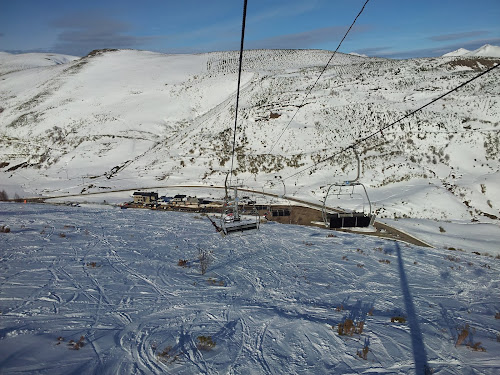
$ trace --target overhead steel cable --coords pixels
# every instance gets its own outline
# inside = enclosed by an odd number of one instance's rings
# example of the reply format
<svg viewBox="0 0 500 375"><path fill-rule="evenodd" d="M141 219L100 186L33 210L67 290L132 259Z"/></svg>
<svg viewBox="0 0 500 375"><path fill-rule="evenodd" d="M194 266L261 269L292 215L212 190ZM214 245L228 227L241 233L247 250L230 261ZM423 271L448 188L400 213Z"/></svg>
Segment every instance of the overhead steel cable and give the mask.
<svg viewBox="0 0 500 375"><path fill-rule="evenodd" d="M240 50L239 59L239 65L238 76L237 89L235 111L235 117L233 133L233 140L231 161L230 176L229 180L231 185L232 176L233 172L235 151L236 139L237 124L239 103L240 85L241 79L242 65L244 42L245 28L246 20L247 0L244 0L242 25L241 38Z"/></svg>
<svg viewBox="0 0 500 375"><path fill-rule="evenodd" d="M269 152L271 154L275 147L279 142L281 138L288 128L300 109L304 104L306 100L326 70L338 51L342 44L353 27L357 20L364 10L366 6L370 0L366 0L363 6L346 32L337 47L324 67L318 76L316 80L306 93L306 94L301 103L297 108L297 109L290 120L277 139L274 143Z"/></svg>
<svg viewBox="0 0 500 375"><path fill-rule="evenodd" d="M395 125L419 112L430 105L440 100L450 94L469 84L475 80L490 72L496 68L500 67L500 64L497 64L492 67L484 71L465 82L459 85L427 103L420 107L414 110L402 117L395 121L380 128L376 131L364 137L360 138L352 144L346 147L341 149L337 152L315 163L308 167L304 168L289 176L284 178L283 180L287 180L319 165L330 160L336 156L350 149L355 147L359 144L368 140L372 138L383 131Z"/></svg>

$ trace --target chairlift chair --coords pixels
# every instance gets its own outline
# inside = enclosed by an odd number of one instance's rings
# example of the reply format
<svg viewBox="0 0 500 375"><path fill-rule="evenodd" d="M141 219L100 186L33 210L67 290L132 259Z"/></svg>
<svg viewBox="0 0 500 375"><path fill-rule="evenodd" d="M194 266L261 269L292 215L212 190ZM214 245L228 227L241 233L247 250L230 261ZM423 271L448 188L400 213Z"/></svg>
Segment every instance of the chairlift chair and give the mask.
<svg viewBox="0 0 500 375"><path fill-rule="evenodd" d="M224 204L220 219L220 227L223 233L227 235L230 233L247 231L259 229L260 221L260 217L254 203L251 204L252 209L249 215L242 217L240 213L238 193L238 188L236 185L228 187L227 181L227 177L226 175ZM233 189L234 194L231 198L228 193L228 189ZM248 218L248 216L252 216L252 218Z"/></svg>
<svg viewBox="0 0 500 375"><path fill-rule="evenodd" d="M355 179L341 182L334 183L329 185L324 198L322 208L322 215L325 226L331 229L339 228L360 227L368 227L374 224L375 216L372 212L371 202L368 195L366 188L359 180L360 172L360 159L355 149L353 148L354 153L357 160L357 175ZM326 203L328 198L331 194L332 188L337 189L336 194L339 199L343 195L349 195L352 200L353 195L359 195L358 193L354 193L355 188L359 186L362 187L364 194L360 194L363 196L363 207L362 212L331 212L331 210L327 208ZM342 188L346 187L350 189L350 193L346 194L342 194ZM368 204L368 212L365 212L365 207L364 205L365 199Z"/></svg>

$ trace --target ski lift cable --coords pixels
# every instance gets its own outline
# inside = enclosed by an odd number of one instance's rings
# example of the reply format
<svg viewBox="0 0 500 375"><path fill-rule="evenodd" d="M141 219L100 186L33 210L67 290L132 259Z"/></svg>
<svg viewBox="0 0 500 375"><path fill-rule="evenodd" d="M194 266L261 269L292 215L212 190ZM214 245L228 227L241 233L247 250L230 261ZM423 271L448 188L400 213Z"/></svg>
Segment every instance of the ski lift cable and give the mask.
<svg viewBox="0 0 500 375"><path fill-rule="evenodd" d="M235 151L237 126L238 112L239 103L240 87L241 79L242 65L244 42L245 28L246 20L247 0L244 0L243 10L242 25L241 38L239 60L239 65L238 76L237 89L235 111L235 117L233 133L233 140L231 161L230 176L229 180L231 185L232 176L233 172Z"/></svg>
<svg viewBox="0 0 500 375"><path fill-rule="evenodd" d="M382 131L392 127L396 125L402 121L414 115L430 105L442 99L448 95L454 92L476 80L484 75L489 73L500 66L500 64L497 64L492 67L482 72L465 82L448 91L436 98L416 109L407 114L395 121L380 128L376 131L368 135L357 140L357 141L350 145L341 149L337 152L315 163L308 167L302 169L283 179L285 180L289 179L332 159L336 156L352 148L354 149L356 146L374 137Z"/></svg>
<svg viewBox="0 0 500 375"><path fill-rule="evenodd" d="M281 138L288 128L300 109L304 104L306 100L326 70L338 51L342 44L353 27L355 23L364 10L366 6L370 0L366 0L363 6L346 32L337 47L324 67L318 76L316 80L306 93L306 94L301 103L297 108L297 109L288 123L282 131L268 153L272 153L275 147L279 142Z"/></svg>

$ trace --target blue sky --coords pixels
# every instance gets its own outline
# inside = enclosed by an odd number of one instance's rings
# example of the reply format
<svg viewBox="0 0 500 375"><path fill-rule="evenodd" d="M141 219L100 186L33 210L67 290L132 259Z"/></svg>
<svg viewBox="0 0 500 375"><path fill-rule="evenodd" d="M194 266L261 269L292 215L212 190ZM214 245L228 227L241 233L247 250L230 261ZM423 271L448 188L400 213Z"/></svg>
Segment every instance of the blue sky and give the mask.
<svg viewBox="0 0 500 375"><path fill-rule="evenodd" d="M0 2L0 50L14 53L27 52L54 52L82 56L94 49L107 48L130 48L170 53L193 53L239 49L243 0L5 0ZM486 44L500 45L500 0L370 0L356 25L340 48L341 52L355 52L373 56L396 58L429 57L438 56L461 47L472 50ZM286 48L334 50L366 0L248 0L245 48Z"/></svg>

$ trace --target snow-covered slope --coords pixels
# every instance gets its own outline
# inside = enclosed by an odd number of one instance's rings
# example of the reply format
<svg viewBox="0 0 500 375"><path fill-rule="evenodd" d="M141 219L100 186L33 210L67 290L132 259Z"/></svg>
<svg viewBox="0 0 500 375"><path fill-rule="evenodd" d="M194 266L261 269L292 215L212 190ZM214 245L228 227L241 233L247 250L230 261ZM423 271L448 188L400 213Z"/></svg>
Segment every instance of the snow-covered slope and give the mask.
<svg viewBox="0 0 500 375"><path fill-rule="evenodd" d="M274 224L263 225L257 234L221 238L207 219L193 214L98 207L77 207L0 203L0 225L10 225L11 233L0 233L0 367L2 374L302 374L498 374L500 370L500 332L499 259L451 250L422 248L345 233L331 234L323 229ZM204 275L200 272L199 253L207 255L210 261ZM461 233L447 227L447 235L461 237Z"/></svg>
<svg viewBox="0 0 500 375"><path fill-rule="evenodd" d="M314 202L323 198L327 184L355 177L355 156L349 152L336 155L337 151L370 134L378 134L356 147L362 159L362 180L367 186L378 216L494 221L500 216L499 122L500 116L499 68L383 133L378 130L497 63L496 58L455 57L420 59L401 61L337 54L312 91L306 96L331 55L330 51L308 50L245 50L235 164L237 177L254 190L282 193L282 184L276 183L278 175L285 180L288 195ZM238 52L224 52L194 55L167 55L143 51L122 50L95 52L84 58L58 65L12 72L1 76L0 97L0 188L21 196L49 196L177 184L221 185L229 168L237 76ZM334 200L327 204L359 209L361 200ZM297 175L297 171L329 156L329 161Z"/></svg>
<svg viewBox="0 0 500 375"><path fill-rule="evenodd" d="M66 64L72 61L79 59L79 57L59 54L47 53L12 54L4 52L0 52L0 76L9 73L17 71L51 66L55 65Z"/></svg>

